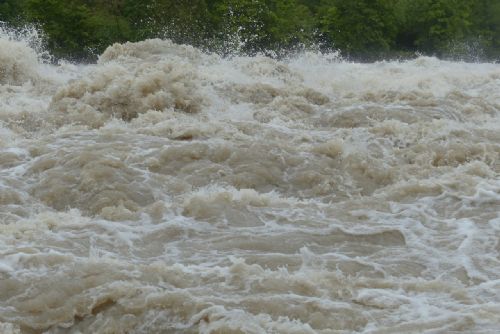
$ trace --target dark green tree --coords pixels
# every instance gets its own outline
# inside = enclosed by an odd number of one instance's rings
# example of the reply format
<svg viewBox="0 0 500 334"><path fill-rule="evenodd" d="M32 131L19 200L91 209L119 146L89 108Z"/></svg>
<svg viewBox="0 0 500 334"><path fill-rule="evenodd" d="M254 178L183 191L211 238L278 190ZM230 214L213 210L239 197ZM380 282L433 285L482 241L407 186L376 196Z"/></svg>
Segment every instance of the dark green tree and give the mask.
<svg viewBox="0 0 500 334"><path fill-rule="evenodd" d="M308 45L312 43L314 34L315 27L313 17L308 7L295 0L278 0L274 1L269 1L269 7L271 11L269 19L270 19L268 31L269 41L270 47L274 49L282 49L286 50L299 44Z"/></svg>
<svg viewBox="0 0 500 334"><path fill-rule="evenodd" d="M322 0L317 15L317 21L319 24L319 29L325 42L329 45L333 44L333 47L342 50L345 54L365 57L385 53L391 49L394 45L395 37L397 33L397 27L393 1L387 0L352 0L348 1L336 0Z"/></svg>
<svg viewBox="0 0 500 334"><path fill-rule="evenodd" d="M128 40L131 34L129 24L120 12L121 8L117 0L105 2L93 1L80 1L72 0L68 1L52 0L27 0L26 5L27 17L41 25L49 38L49 47L56 57L65 57L73 59L94 59L105 47L114 42Z"/></svg>
<svg viewBox="0 0 500 334"><path fill-rule="evenodd" d="M182 43L191 44L197 46L202 46L213 33L211 19L207 4L204 0L147 0L139 2L135 0L124 0L124 15L134 29L134 40L156 37L169 38L178 43Z"/></svg>
<svg viewBox="0 0 500 334"><path fill-rule="evenodd" d="M222 0L214 6L212 15L214 23L218 32L217 37L221 51L230 53L237 50L246 52L253 53L265 50L269 42L270 38L268 34L269 26L271 19L270 11L265 1L253 0Z"/></svg>
<svg viewBox="0 0 500 334"><path fill-rule="evenodd" d="M408 14L407 28L414 40L412 42L416 49L429 53L435 53L439 55L448 53L456 44L465 42L470 34L472 22L471 21L471 6L472 2L468 0L416 0L409 5Z"/></svg>
<svg viewBox="0 0 500 334"><path fill-rule="evenodd" d="M13 25L18 24L24 21L24 10L25 0L2 0L0 3L0 21L9 23Z"/></svg>
<svg viewBox="0 0 500 334"><path fill-rule="evenodd" d="M0 0L0 21L14 27L32 23L43 28L51 52L57 57L92 60L113 42L136 41L154 37L169 38L178 43L187 43L201 48L226 54L236 51L248 54L260 52L281 55L298 46L318 43L328 49L340 49L342 53L355 59L373 60L396 55L410 55L416 52L441 56L458 56L463 59L477 59L483 56L493 60L500 58L500 2L495 0L260 0L17 0ZM463 57L470 53L477 57Z"/></svg>
<svg viewBox="0 0 500 334"><path fill-rule="evenodd" d="M473 33L471 37L479 42L479 47L483 48L485 52L489 57L498 59L500 56L500 1L484 0L476 0L473 4L471 17Z"/></svg>

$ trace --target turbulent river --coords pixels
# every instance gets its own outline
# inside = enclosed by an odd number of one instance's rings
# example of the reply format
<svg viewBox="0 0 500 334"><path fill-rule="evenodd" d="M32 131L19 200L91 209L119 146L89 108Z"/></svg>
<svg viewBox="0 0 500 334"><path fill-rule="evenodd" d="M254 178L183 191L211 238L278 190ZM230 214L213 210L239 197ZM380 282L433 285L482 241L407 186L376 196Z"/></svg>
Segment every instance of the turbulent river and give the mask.
<svg viewBox="0 0 500 334"><path fill-rule="evenodd" d="M305 53L280 61L261 56L224 58L160 39L110 46L94 65L50 64L23 39L15 40L4 33L0 39L0 334L27 333L498 333L500 320L500 65L450 62L424 56L410 61L363 64L346 62L331 54Z"/></svg>

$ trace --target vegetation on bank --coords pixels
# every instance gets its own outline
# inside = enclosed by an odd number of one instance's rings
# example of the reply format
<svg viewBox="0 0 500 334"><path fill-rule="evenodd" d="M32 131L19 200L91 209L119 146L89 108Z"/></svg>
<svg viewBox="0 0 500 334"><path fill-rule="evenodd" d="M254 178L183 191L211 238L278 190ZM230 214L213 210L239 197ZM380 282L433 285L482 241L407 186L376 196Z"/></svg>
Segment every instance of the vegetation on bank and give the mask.
<svg viewBox="0 0 500 334"><path fill-rule="evenodd" d="M47 38L48 48L55 56L77 60L92 60L113 42L136 41L154 37L169 38L178 43L186 43L211 51L222 53L237 51L249 54L275 52L279 54L287 50L313 46L328 50L340 50L343 56L359 60L373 60L387 57L408 56L417 53L469 60L498 60L500 56L500 1L494 0L222 0L0 0L0 20L14 27L34 23L43 29Z"/></svg>

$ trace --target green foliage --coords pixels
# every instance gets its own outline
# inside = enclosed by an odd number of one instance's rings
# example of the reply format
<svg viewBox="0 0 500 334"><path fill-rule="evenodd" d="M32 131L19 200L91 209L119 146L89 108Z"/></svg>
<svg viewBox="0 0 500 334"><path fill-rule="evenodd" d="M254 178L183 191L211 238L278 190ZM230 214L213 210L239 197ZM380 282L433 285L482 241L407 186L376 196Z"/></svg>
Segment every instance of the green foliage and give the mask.
<svg viewBox="0 0 500 334"><path fill-rule="evenodd" d="M206 2L203 0L182 0L172 1L150 0L143 1L129 0L125 0L124 5L124 15L128 21L133 26L135 34L130 38L137 40L153 37L168 37L179 43L186 43L195 45L199 45L205 41L211 32L210 14L209 14Z"/></svg>
<svg viewBox="0 0 500 334"><path fill-rule="evenodd" d="M290 48L298 44L308 45L312 43L315 27L314 19L308 7L295 0L278 0L269 2L272 3L270 14L270 19L268 32L269 40L269 44L272 49L285 49Z"/></svg>
<svg viewBox="0 0 500 334"><path fill-rule="evenodd" d="M480 46L484 48L489 57L494 58L500 58L500 1L484 0L476 0L473 5L471 19L475 36L480 43Z"/></svg>
<svg viewBox="0 0 500 334"><path fill-rule="evenodd" d="M4 0L0 2L0 21L7 22L13 25L16 25L23 22L24 16L24 12L25 0Z"/></svg>
<svg viewBox="0 0 500 334"><path fill-rule="evenodd" d="M334 0L325 0L321 2L321 8L318 15L319 17L320 30L327 42L333 43L334 47L338 48L349 54L362 55L388 51L393 46L395 37L397 33L396 22L394 7L386 0L354 0L350 1Z"/></svg>
<svg viewBox="0 0 500 334"><path fill-rule="evenodd" d="M318 44L328 49L338 49L346 56L358 59L370 60L396 54L409 54L416 52L452 57L472 53L491 59L500 58L500 2L495 0L260 0L18 0L0 0L0 20L15 26L34 21L44 29L51 52L58 57L92 60L113 42L134 41L155 37L170 38L179 43L185 43L223 53L238 51L249 54L260 52L289 50L300 46Z"/></svg>
<svg viewBox="0 0 500 334"><path fill-rule="evenodd" d="M264 1L247 0L223 0L215 4L212 17L219 33L219 48L223 51L241 50L250 53L261 51L265 48L268 39L267 32L270 20L270 11L267 5Z"/></svg>
<svg viewBox="0 0 500 334"><path fill-rule="evenodd" d="M117 2L105 2L110 10L96 10L91 0L86 3L79 1L40 0L27 0L25 9L27 17L31 20L40 23L49 37L49 47L56 56L77 59L89 59L101 52L103 48L116 41L123 41L127 40L131 32L128 21L120 13L115 11Z"/></svg>
<svg viewBox="0 0 500 334"><path fill-rule="evenodd" d="M464 41L467 37L471 29L471 8L469 0L420 0L414 2L411 10L413 21L411 25L415 31L415 46L424 51L441 53L445 52L449 49L450 43L456 43Z"/></svg>
<svg viewBox="0 0 500 334"><path fill-rule="evenodd" d="M256 0L222 0L214 5L212 13L213 20L218 36L216 43L219 43L219 49L226 51L238 50L252 54L257 52L278 51L291 48L299 44L310 44L313 38L314 24L313 18L307 6L300 4L295 0L260 1Z"/></svg>
<svg viewBox="0 0 500 334"><path fill-rule="evenodd" d="M57 56L67 55L70 57L84 57L85 53L84 48L92 44L92 28L88 22L91 13L89 9L86 5L71 1L65 2L54 0L27 0L27 14L28 18L41 23L45 31L50 37L49 46Z"/></svg>

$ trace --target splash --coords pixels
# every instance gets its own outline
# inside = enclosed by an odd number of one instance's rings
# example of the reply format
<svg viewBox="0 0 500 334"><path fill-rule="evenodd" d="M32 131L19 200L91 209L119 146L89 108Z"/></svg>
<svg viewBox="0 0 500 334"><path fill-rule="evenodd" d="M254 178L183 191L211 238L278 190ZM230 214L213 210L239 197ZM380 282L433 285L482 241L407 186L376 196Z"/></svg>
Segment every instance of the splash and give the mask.
<svg viewBox="0 0 500 334"><path fill-rule="evenodd" d="M0 84L5 85L21 85L30 81L35 81L39 79L39 75L37 71L38 59L37 53L26 43L23 41L16 41L9 37L5 38L6 33L0 29Z"/></svg>

